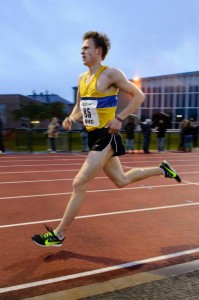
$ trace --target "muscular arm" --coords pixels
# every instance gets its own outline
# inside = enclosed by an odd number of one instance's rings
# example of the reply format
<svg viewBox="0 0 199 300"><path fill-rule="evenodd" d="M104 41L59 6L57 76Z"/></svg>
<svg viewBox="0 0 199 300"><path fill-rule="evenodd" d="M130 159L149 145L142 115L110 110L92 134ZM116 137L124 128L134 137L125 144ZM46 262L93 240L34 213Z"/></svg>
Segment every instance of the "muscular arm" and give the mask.
<svg viewBox="0 0 199 300"><path fill-rule="evenodd" d="M77 95L76 104L73 109L70 115L71 116L66 117L62 123L62 127L67 130L71 130L72 129L72 125L74 121L78 120L82 115L82 113L80 109L80 96L79 89L78 87ZM82 75L80 75L79 79L79 83L82 77Z"/></svg>
<svg viewBox="0 0 199 300"><path fill-rule="evenodd" d="M80 103L80 99L79 90L77 93L77 99L76 104L73 109L70 115L71 116L66 117L62 123L62 127L67 130L71 130L72 129L72 125L74 121L78 120L82 115L79 104Z"/></svg>
<svg viewBox="0 0 199 300"><path fill-rule="evenodd" d="M115 69L111 69L110 75L109 75L114 85L121 90L126 93L129 94L129 101L127 105L121 113L119 114L120 118L124 119L132 113L135 112L144 100L145 97L142 91L134 84L128 80L122 71Z"/></svg>
<svg viewBox="0 0 199 300"><path fill-rule="evenodd" d="M127 106L119 113L118 117L122 119L123 120L124 119L132 113L135 112L144 100L145 97L142 91L134 84L128 80L122 71L115 69L110 69L109 73L107 74L111 84L115 86L130 96L129 99ZM116 119L114 119L109 123L110 133L113 133L121 129L122 123Z"/></svg>

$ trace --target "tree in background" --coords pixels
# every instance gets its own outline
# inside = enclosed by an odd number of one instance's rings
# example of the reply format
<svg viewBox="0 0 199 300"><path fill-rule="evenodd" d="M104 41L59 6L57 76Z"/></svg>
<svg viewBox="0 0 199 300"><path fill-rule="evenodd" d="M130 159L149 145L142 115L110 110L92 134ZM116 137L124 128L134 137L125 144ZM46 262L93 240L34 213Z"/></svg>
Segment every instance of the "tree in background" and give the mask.
<svg viewBox="0 0 199 300"><path fill-rule="evenodd" d="M31 122L36 120L40 121L49 120L53 117L55 116L60 119L62 119L67 115L64 111L64 104L60 102L46 103L39 103L31 102L27 104L21 104L20 108L13 111L14 119L17 120L23 119L27 119Z"/></svg>

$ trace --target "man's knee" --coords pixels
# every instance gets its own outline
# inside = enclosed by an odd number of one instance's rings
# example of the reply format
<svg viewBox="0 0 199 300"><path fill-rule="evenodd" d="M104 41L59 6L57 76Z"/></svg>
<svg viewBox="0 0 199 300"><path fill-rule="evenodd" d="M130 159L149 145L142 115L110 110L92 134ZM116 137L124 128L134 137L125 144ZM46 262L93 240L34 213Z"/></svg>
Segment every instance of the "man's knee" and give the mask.
<svg viewBox="0 0 199 300"><path fill-rule="evenodd" d="M126 178L127 177L124 177L120 178L115 181L114 180L115 185L119 188L121 188L127 185Z"/></svg>
<svg viewBox="0 0 199 300"><path fill-rule="evenodd" d="M73 185L73 190L84 190L86 187L87 183L84 179L77 177L75 177L74 181L73 179L73 183L72 187Z"/></svg>

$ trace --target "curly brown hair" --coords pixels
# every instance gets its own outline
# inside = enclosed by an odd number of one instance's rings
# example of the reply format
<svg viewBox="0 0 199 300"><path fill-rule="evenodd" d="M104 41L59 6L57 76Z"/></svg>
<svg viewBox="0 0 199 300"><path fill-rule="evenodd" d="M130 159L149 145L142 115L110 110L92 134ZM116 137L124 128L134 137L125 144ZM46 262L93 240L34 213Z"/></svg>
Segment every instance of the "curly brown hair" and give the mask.
<svg viewBox="0 0 199 300"><path fill-rule="evenodd" d="M83 37L83 41L87 40L88 39L93 39L94 43L96 48L101 47L102 49L102 59L104 60L110 49L111 43L109 37L105 34L94 31L88 31L90 32L86 32Z"/></svg>

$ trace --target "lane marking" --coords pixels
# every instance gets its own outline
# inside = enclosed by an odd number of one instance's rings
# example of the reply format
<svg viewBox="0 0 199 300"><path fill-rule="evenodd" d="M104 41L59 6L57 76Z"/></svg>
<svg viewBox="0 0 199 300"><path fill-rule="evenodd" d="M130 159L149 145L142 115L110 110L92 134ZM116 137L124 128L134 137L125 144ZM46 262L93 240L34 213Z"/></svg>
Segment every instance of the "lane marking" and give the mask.
<svg viewBox="0 0 199 300"><path fill-rule="evenodd" d="M32 156L33 160L41 159L48 160L46 159L52 160L56 160L64 158L64 159L73 160L80 158L79 159L87 157L87 154L84 155L79 153L74 153L68 154L70 153L65 153L63 154L59 153L56 155L52 155L48 153L44 153L43 155L39 155L35 153L32 154L28 153L25 155L21 154L17 155L11 155L9 154L8 156L0 157L0 161L4 161L12 159L13 160L18 160L20 156L20 160L30 160L30 156L31 158ZM188 161L199 157L197 152L189 153L188 155L183 153L177 153L165 152L164 155L172 159L176 158L177 157ZM140 160L147 161L152 160L155 158L157 158L161 160L162 158L159 153L153 153L153 157L146 157L139 154L141 153L134 153L134 155L128 155L121 157L122 160L136 158L140 157Z"/></svg>
<svg viewBox="0 0 199 300"><path fill-rule="evenodd" d="M12 286L1 288L0 289L0 293L2 293L14 291L18 290L31 288L49 284L53 284L59 282L75 279L94 275L118 270L126 268L128 268L144 264L165 260L195 253L199 252L199 248L195 248L193 249L187 250L169 254L140 260L121 264L103 268L97 269L90 271L86 271L74 274L62 276L34 282L31 282L23 284Z"/></svg>
<svg viewBox="0 0 199 300"><path fill-rule="evenodd" d="M142 164L143 162L136 162L132 161L130 162L126 162L124 163L138 164L134 167L130 166L124 166L127 168L131 168L129 169L134 168L143 168L148 167L146 168L151 167L155 167L151 165L150 166L148 165L143 167L138 165L140 163ZM181 167L198 167L199 164L194 163L194 164L185 165L179 164L181 165L175 165L177 164L173 165L172 163L172 167L176 168ZM122 164L123 167L123 162L121 162ZM175 161L175 163L177 162L179 161Z"/></svg>
<svg viewBox="0 0 199 300"><path fill-rule="evenodd" d="M51 169L53 170L46 170L30 171L21 171L5 172L0 172L0 175L9 174L25 174L29 173L27 174L36 173L48 173L52 171L53 172L66 172L79 171L79 169L75 169L71 170L65 169L55 170ZM192 174L192 173L194 174L199 173L199 171L193 171L189 172L180 172L180 174ZM132 167L124 166L122 164L122 167L130 169L132 169ZM133 169L139 168L137 167L133 167Z"/></svg>
<svg viewBox="0 0 199 300"><path fill-rule="evenodd" d="M193 184L185 183L179 183L177 184L165 185L147 186L146 186L128 187L120 189L120 188L105 189L99 190L88 190L87 193L91 193L106 192L118 191L133 190L142 189L157 188L174 187L179 187L184 186L191 185ZM64 192L62 193L53 193L49 194L23 195L16 196L0 197L0 200L14 199L25 198L44 197L49 196L66 195L70 195L73 193L71 192Z"/></svg>
<svg viewBox="0 0 199 300"><path fill-rule="evenodd" d="M32 167L55 166L69 165L68 166L74 165L78 165L82 164L82 161L78 161L80 162L68 163L50 163L46 162L46 164L29 164L7 165L1 165L0 168L4 168L23 167ZM177 161L175 161L175 168L178 167L195 167L199 165L199 163L187 164L183 165L185 164L176 165L176 162L179 162ZM122 165L123 163L127 164L131 164L135 165L139 167L139 164L143 164L143 161L121 161ZM152 166L153 165L149 166L143 166L145 167L154 167L154 165ZM152 163L151 161L149 162L149 161L146 163ZM129 168L134 168L130 166ZM157 163L157 161L154 162ZM169 162L171 162L170 160Z"/></svg>
<svg viewBox="0 0 199 300"><path fill-rule="evenodd" d="M169 209L176 208L192 206L199 205L199 202L190 202L186 203L174 205L171 205L156 207L138 209L130 210L120 211L105 213L96 214L88 215L81 216L81 215L76 217L75 219L83 219L99 217L114 215L142 212L160 210L165 209ZM54 222L58 222L62 220L63 219L53 219L51 220L45 220L32 222L20 223L4 225L0 225L0 229L3 228L16 227L30 225L40 224Z"/></svg>
<svg viewBox="0 0 199 300"><path fill-rule="evenodd" d="M41 162L56 161L81 161L79 162L83 161L79 158L64 158L58 157L60 158L55 158L51 157L53 158L46 157L46 159L37 159L39 158L31 159L16 159L16 162L38 162L36 163ZM6 163L10 160L5 161L4 159L2 160L0 158L0 160L2 163L4 162ZM13 164L13 159L12 162Z"/></svg>
<svg viewBox="0 0 199 300"><path fill-rule="evenodd" d="M17 167L41 167L48 166L46 167L51 166L60 166L65 165L63 166L69 165L67 166L75 165L79 165L82 163L80 162L78 163L67 163L69 164L65 163L51 164L49 163L45 164L41 164L25 165L8 165L2 166L1 164L0 168L7 168L12 167L10 168Z"/></svg>
<svg viewBox="0 0 199 300"><path fill-rule="evenodd" d="M188 181L183 180L183 182L188 183L186 184L194 185L198 186L199 184L199 183L196 183Z"/></svg>
<svg viewBox="0 0 199 300"><path fill-rule="evenodd" d="M60 170L55 170L52 169L48 170L38 170L34 171L34 170L29 171L31 170L27 171L12 171L4 172L0 172L0 175L7 174L25 174L29 173L27 174L36 173L42 173L57 172L68 172L79 171L79 169L71 169L73 170L68 169L62 170L64 169Z"/></svg>
<svg viewBox="0 0 199 300"><path fill-rule="evenodd" d="M0 182L0 184L11 184L26 183L31 183L46 182L64 181L71 181L75 179L73 178L62 178L60 179L49 179L43 180L45 179L39 180L34 180L24 181L20 181L4 182ZM95 177L95 179L106 179L109 177Z"/></svg>
<svg viewBox="0 0 199 300"><path fill-rule="evenodd" d="M71 163L48 163L48 161L46 161L46 164L29 164L7 165L1 165L0 168L19 167L29 167L52 166L69 165L78 165L82 164L82 161ZM153 163L160 164L156 161L135 161L131 160L129 161L121 160L121 163L137 165L139 166L139 164L143 164L144 162L149 163ZM176 161L169 160L170 163L174 162L175 164L176 167L195 167L199 165L199 163L196 163L195 159L193 164L185 164L176 165L176 163L180 162L181 160L174 160ZM182 160L183 162L187 162L189 163L191 161L183 160ZM144 166L146 167L150 167L150 166ZM155 167L153 166L155 165L151 166L152 167ZM67 158L66 161L68 161ZM131 168L133 167L128 167Z"/></svg>

